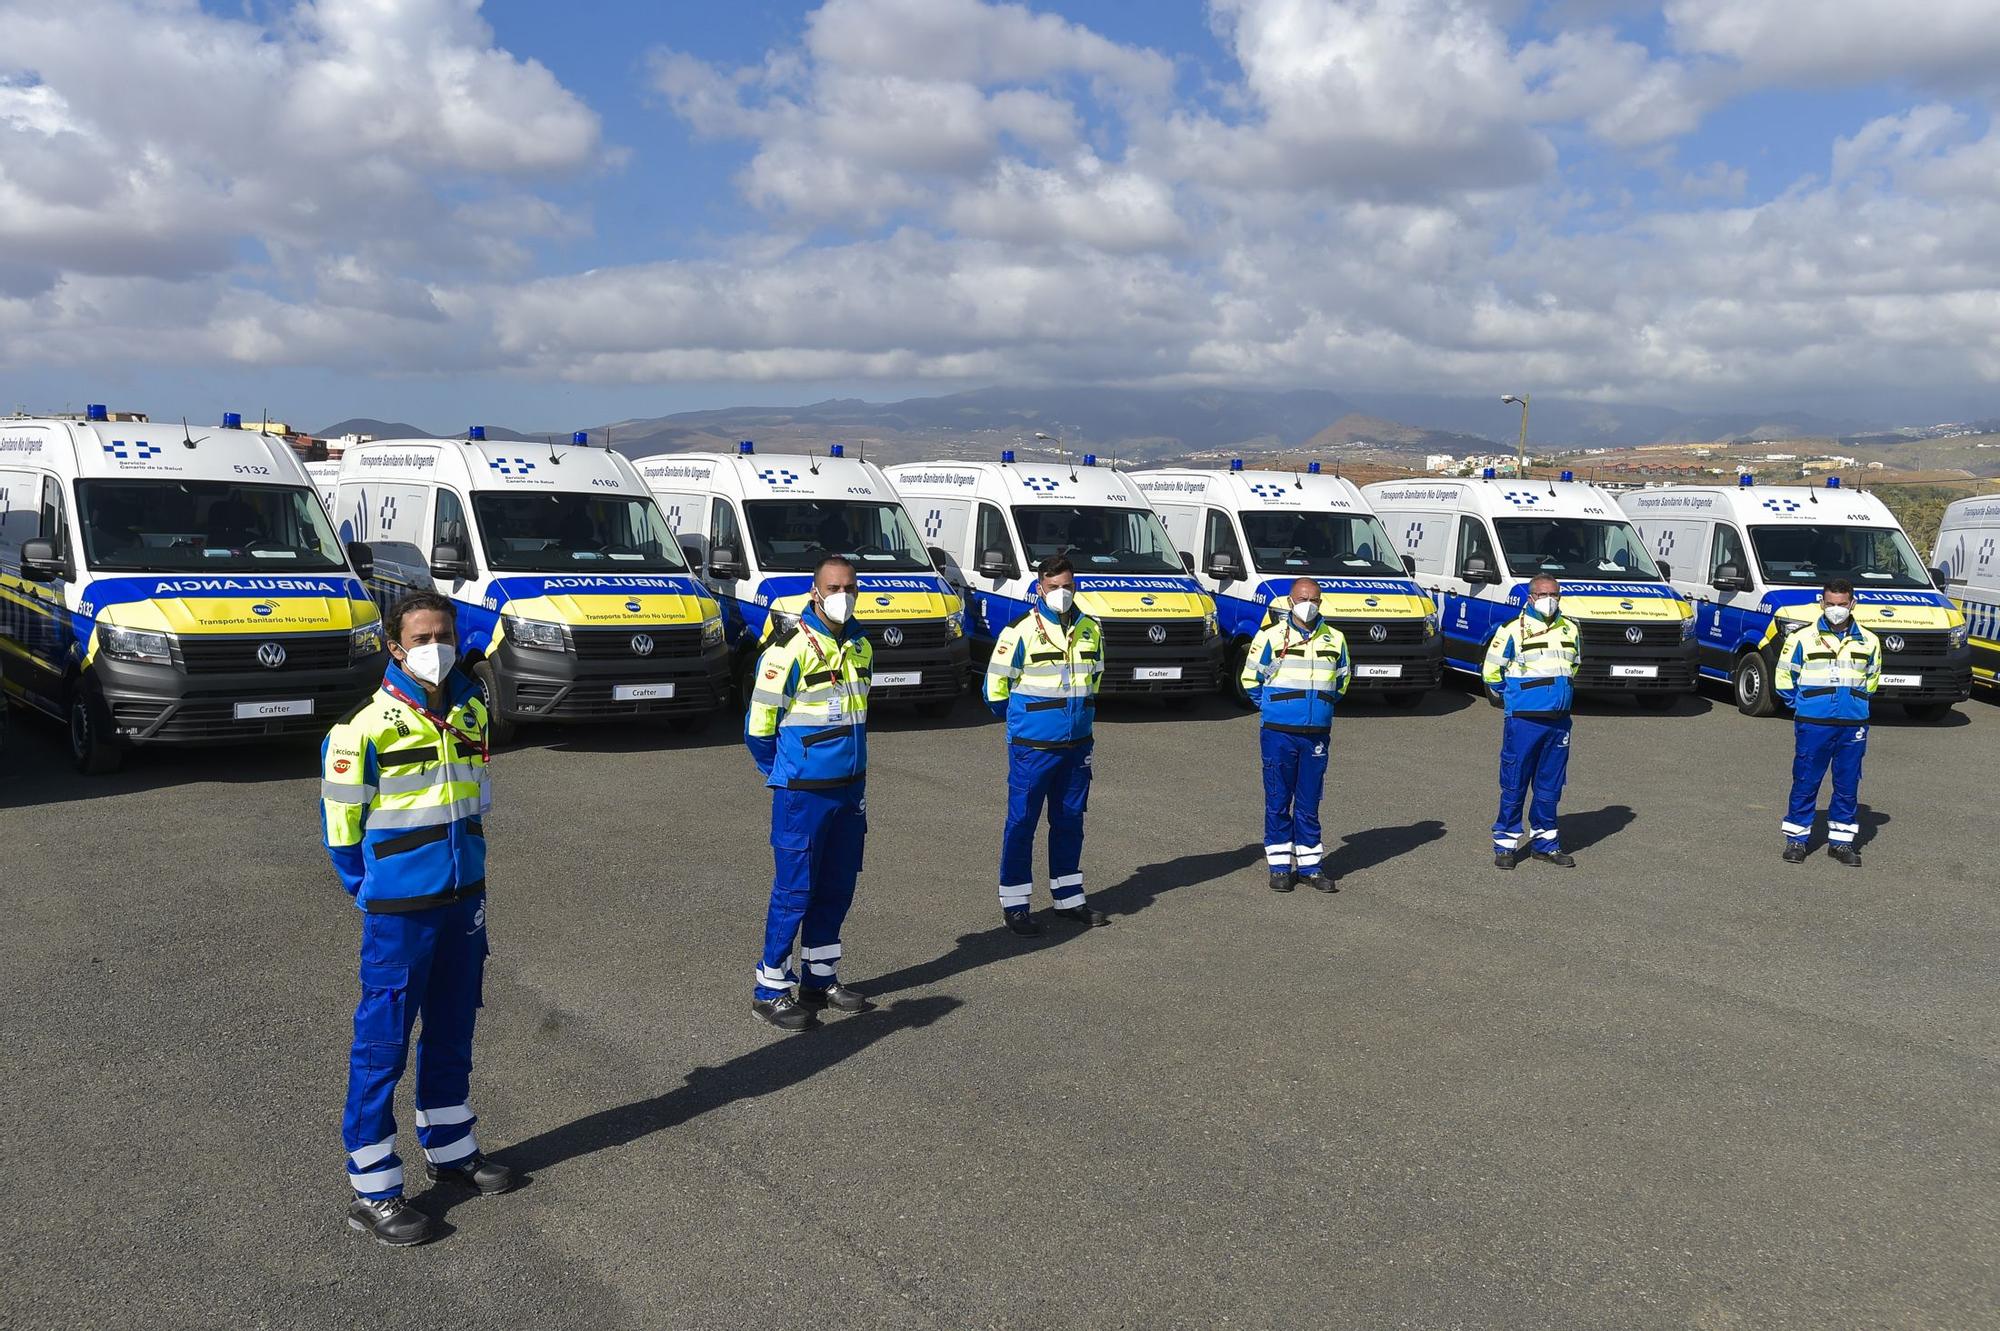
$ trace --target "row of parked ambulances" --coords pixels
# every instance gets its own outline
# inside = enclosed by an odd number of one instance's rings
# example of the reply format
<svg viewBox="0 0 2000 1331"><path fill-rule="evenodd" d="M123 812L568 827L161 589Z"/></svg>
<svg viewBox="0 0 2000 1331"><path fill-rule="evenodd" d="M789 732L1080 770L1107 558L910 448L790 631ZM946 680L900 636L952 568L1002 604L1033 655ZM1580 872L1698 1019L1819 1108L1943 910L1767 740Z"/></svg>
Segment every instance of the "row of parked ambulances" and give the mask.
<svg viewBox="0 0 2000 1331"><path fill-rule="evenodd" d="M1834 575L1856 583L1861 620L1885 636L1884 696L1930 716L1966 697L1974 676L1993 684L2000 498L1955 505L1929 570L1878 499L1843 489L1673 487L1613 495L1574 480L1405 480L1359 487L1312 464L1302 472L1245 469L1126 471L1075 461L951 460L878 468L836 446L824 454L670 454L635 461L576 435L565 445L490 441L477 426L460 439L375 440L348 449L339 463L302 465L286 444L227 415L218 430L119 421L93 406L83 419L0 422L0 653L9 700L66 720L77 765L107 771L134 745L317 734L374 687L384 665L380 610L412 590L436 590L457 604L461 654L493 698L496 738L536 721L618 721L698 728L741 696L761 643L805 606L818 559L839 552L857 566L860 623L875 647L874 697L941 713L964 691L1000 630L1030 607L1037 564L1058 552L1074 562L1080 603L1105 629L1105 692L1182 700L1235 686L1248 641L1301 575L1322 585L1324 613L1350 641L1357 692L1406 707L1452 670L1476 675L1491 634L1520 610L1529 578L1553 572L1584 638L1582 688L1662 706L1706 678L1729 682L1743 711L1769 713L1775 647Z"/></svg>

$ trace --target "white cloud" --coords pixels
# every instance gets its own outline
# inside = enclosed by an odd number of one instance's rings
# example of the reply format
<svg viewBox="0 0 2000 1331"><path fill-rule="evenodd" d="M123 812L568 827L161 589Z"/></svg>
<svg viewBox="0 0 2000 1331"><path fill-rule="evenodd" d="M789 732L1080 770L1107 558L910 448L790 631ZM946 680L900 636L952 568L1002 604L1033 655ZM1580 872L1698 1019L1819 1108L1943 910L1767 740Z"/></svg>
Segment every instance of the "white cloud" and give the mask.
<svg viewBox="0 0 2000 1331"><path fill-rule="evenodd" d="M1875 80L1992 86L2000 56L2000 19L1991 0L1923 0L1915 6L1903 0L1667 0L1664 10L1675 44L1683 51L1727 58L1739 64L1752 84L1788 83L1841 84Z"/></svg>

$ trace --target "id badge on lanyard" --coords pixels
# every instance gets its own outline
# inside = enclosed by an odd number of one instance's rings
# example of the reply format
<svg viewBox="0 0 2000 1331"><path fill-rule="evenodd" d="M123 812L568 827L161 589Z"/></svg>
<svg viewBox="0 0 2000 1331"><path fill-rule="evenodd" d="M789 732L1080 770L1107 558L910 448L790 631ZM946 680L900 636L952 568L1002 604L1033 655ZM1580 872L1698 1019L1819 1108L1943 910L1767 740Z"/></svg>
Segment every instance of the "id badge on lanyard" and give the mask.
<svg viewBox="0 0 2000 1331"><path fill-rule="evenodd" d="M826 723L839 725L844 719L848 684L841 673L845 663L846 646L842 643L830 662L815 638L808 637L808 641L812 647L819 662L829 673L831 695L826 705Z"/></svg>

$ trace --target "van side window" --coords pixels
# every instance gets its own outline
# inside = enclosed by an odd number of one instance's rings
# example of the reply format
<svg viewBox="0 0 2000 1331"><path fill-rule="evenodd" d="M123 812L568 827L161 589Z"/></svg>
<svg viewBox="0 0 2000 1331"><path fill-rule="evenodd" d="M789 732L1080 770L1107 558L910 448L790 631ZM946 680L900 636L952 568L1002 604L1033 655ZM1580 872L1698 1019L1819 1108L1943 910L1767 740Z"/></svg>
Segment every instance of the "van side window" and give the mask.
<svg viewBox="0 0 2000 1331"><path fill-rule="evenodd" d="M1206 514L1201 567L1208 568L1218 553L1227 555L1239 572L1248 570L1230 518L1220 510L1209 509Z"/></svg>
<svg viewBox="0 0 2000 1331"><path fill-rule="evenodd" d="M709 549L711 554L717 550L734 551L738 561L747 558L735 512L728 501L718 498L713 501Z"/></svg>
<svg viewBox="0 0 2000 1331"><path fill-rule="evenodd" d="M1709 577L1713 579L1725 565L1732 565L1745 577L1751 576L1751 568L1745 555L1740 537L1734 527L1726 523L1717 523L1712 544Z"/></svg>
<svg viewBox="0 0 2000 1331"><path fill-rule="evenodd" d="M463 557L470 558L471 552L466 517L462 503L456 493L448 488L440 487L437 491L433 541L433 545L451 545L457 548Z"/></svg>
<svg viewBox="0 0 2000 1331"><path fill-rule="evenodd" d="M69 554L68 532L60 485L53 477L43 477L39 538L52 542L58 558L67 558Z"/></svg>
<svg viewBox="0 0 2000 1331"><path fill-rule="evenodd" d="M1483 560L1489 570L1499 572L1500 568L1495 558L1491 541L1483 522L1476 518L1461 516L1455 571L1457 576L1463 577L1470 562L1475 559Z"/></svg>
<svg viewBox="0 0 2000 1331"><path fill-rule="evenodd" d="M1013 553L1003 517L998 508L990 504L981 503L978 511L977 536L972 560L976 564L989 552L996 551L1001 553L1004 559L1012 560Z"/></svg>

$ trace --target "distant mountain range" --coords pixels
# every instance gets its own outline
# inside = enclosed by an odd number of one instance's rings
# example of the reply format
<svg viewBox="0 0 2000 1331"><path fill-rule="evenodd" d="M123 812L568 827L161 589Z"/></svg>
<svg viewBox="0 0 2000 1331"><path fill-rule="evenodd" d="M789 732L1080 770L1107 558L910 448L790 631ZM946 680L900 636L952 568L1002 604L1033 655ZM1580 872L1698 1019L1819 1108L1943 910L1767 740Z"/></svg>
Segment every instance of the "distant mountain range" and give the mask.
<svg viewBox="0 0 2000 1331"><path fill-rule="evenodd" d="M880 462L917 460L961 453L985 456L1006 447L1045 448L1035 434L1059 435L1071 450L1146 462L1205 454L1356 450L1409 454L1505 450L1515 442L1519 410L1494 398L1314 390L990 388L889 403L839 399L792 407L740 407L616 421L600 426L627 455L733 448L738 439L755 439L765 451L820 449L839 442ZM1694 414L1659 406L1606 404L1554 398L1532 403L1529 425L1530 448L1885 435L1894 423L1775 410ZM434 437L406 424L355 418L327 427L320 436L365 432L380 437ZM490 439L536 442L552 436L488 425Z"/></svg>

